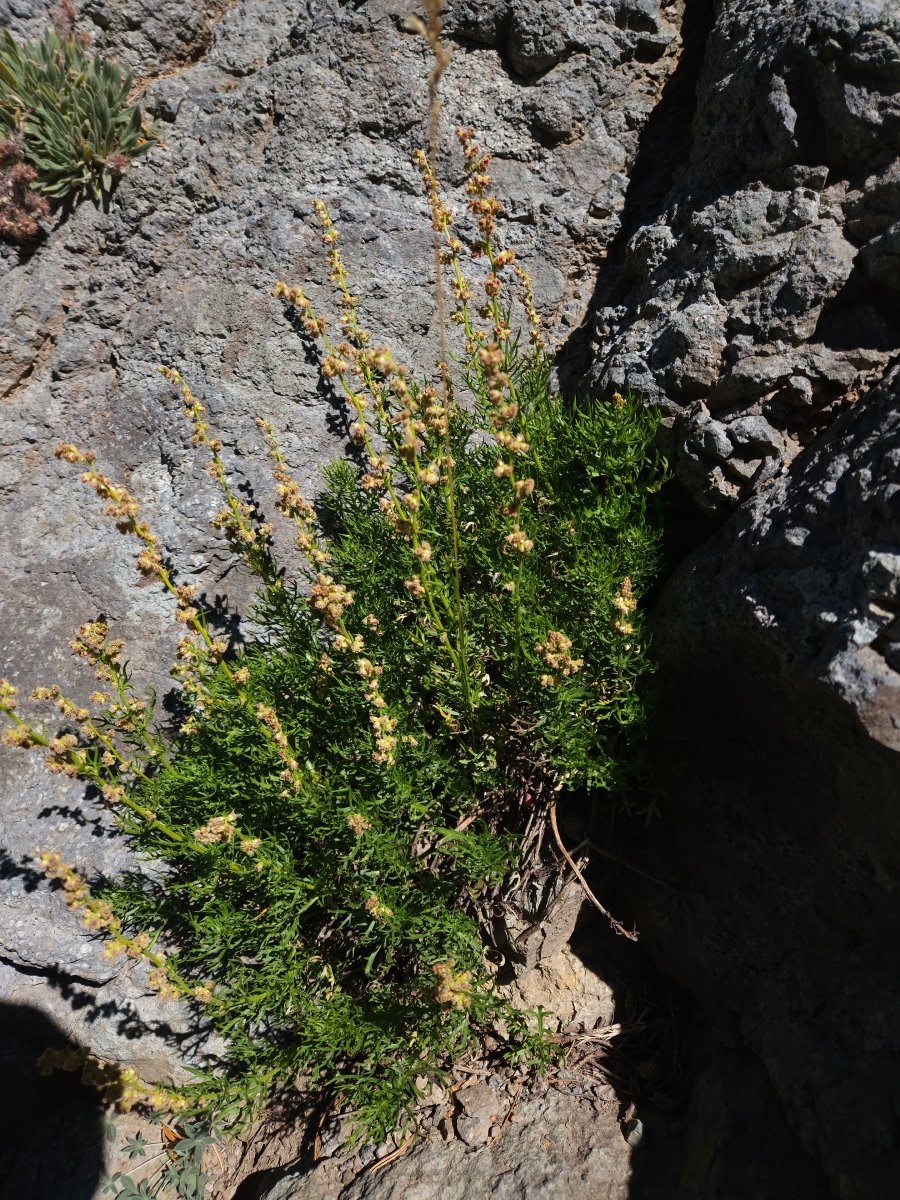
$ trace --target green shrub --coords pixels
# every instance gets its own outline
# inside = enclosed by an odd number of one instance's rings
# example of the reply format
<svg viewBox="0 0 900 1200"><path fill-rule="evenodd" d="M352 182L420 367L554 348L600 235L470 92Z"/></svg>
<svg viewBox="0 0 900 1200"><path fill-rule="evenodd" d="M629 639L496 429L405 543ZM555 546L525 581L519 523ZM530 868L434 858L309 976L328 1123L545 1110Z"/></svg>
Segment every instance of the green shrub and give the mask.
<svg viewBox="0 0 900 1200"><path fill-rule="evenodd" d="M139 106L127 104L134 77L98 55L89 56L76 40L48 30L40 40L17 43L6 30L0 32L0 138L23 136L26 162L36 173L33 189L59 201L89 193L98 200L131 161L147 151L156 139L154 132L143 125Z"/></svg>
<svg viewBox="0 0 900 1200"><path fill-rule="evenodd" d="M321 372L348 405L353 455L326 468L324 493L313 508L290 477L270 426L261 422L273 464L279 512L293 524L308 569L293 579L274 561L270 528L233 490L202 405L175 372L196 443L206 448L226 502L215 521L260 580L257 641L233 651L215 637L126 490L107 480L75 446L60 446L124 532L138 539L137 569L170 590L184 631L173 672L183 688L180 727L167 731L131 688L121 649L101 620L82 627L73 645L101 680L90 711L49 688L35 694L56 704L71 726L59 737L33 726L19 713L11 685L0 683L0 707L11 720L5 741L43 750L50 769L91 781L111 805L138 855L163 867L91 894L78 875L51 852L41 859L87 925L108 937L108 951L146 959L153 987L194 1001L227 1042L227 1060L180 1093L157 1098L221 1120L296 1082L328 1094L373 1139L408 1118L423 1084L491 1031L511 1055L545 1059L552 1050L536 1024L505 1001L484 952L492 930L503 924L505 884L521 863L522 838L544 822L561 788L615 788L622 761L621 737L643 717L636 684L649 665L639 601L656 567L657 535L647 507L665 472L651 448L658 416L631 397L564 402L554 393L527 277L496 244L487 159L463 130L470 232L486 270L477 284L464 278L457 236L424 153L418 155L465 353L457 371L439 362L432 379L415 379L364 331L325 206L316 206L341 313L336 334L297 288L276 288L307 337L321 342ZM528 339L511 333L509 289L517 280L531 329Z"/></svg>

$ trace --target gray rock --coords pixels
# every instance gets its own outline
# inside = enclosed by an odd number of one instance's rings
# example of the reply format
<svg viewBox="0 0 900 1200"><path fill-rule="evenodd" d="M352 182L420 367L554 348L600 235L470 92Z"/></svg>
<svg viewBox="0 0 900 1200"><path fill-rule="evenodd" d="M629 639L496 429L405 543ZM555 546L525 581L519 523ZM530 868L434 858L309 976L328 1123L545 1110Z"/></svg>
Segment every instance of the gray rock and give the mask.
<svg viewBox="0 0 900 1200"><path fill-rule="evenodd" d="M900 60L900 10L873 0L722 0L708 35L694 24L681 64L699 63L696 91L674 92L667 119L659 112L659 139L644 150L672 167L659 166L642 189L635 186L621 216L623 235L599 277L593 362L585 366L588 385L603 388L629 385L663 407L669 425L700 399L726 423L759 408L785 437L785 463L833 422L842 404L878 378L900 343L892 292L896 287L897 147L900 143L900 103L894 81ZM683 475L697 502L708 511L723 513L763 484L768 473L750 475L725 452ZM694 428L686 412L669 443L673 455L691 460ZM799 396L785 385L810 354L818 356L817 374ZM861 276L890 291L879 295L858 281Z"/></svg>
<svg viewBox="0 0 900 1200"><path fill-rule="evenodd" d="M893 1120L900 1055L900 969L889 948L899 937L900 823L896 802L900 744L900 369L896 368L783 474L743 507L670 581L657 614L655 641L665 682L664 705L692 735L679 741L676 770L667 775L664 817L637 858L679 880L679 888L642 888L637 919L645 947L713 1013L760 1058L793 1127L841 1200L889 1200L900 1177L900 1140ZM732 422L756 453L770 435L754 417Z"/></svg>
<svg viewBox="0 0 900 1200"><path fill-rule="evenodd" d="M613 1114L599 1115L592 1103L550 1092L546 1097L521 1098L507 1124L488 1142L469 1148L457 1139L444 1144L437 1132L416 1144L383 1170L362 1174L345 1181L338 1165L330 1161L313 1168L301 1168L264 1193L264 1200L413 1200L468 1200L472 1197L491 1197L500 1200L581 1200L586 1195L602 1196L607 1200L626 1200L629 1194L628 1167L630 1152ZM493 1096L492 1107L497 1108L498 1094L485 1087Z"/></svg>
<svg viewBox="0 0 900 1200"><path fill-rule="evenodd" d="M860 254L861 265L865 276L874 283L896 290L900 290L900 221L891 226L882 234L874 238L865 245Z"/></svg>
<svg viewBox="0 0 900 1200"><path fill-rule="evenodd" d="M486 1143L491 1129L501 1121L508 1106L509 1098L485 1083L475 1082L457 1092L457 1111L454 1121L456 1132L460 1140L470 1147L480 1146Z"/></svg>

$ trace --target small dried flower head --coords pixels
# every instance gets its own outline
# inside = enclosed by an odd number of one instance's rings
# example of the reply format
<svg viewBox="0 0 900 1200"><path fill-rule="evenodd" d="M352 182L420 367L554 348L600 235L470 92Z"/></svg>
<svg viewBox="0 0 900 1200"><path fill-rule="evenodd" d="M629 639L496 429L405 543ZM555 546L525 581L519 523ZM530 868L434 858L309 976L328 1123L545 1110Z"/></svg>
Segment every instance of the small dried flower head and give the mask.
<svg viewBox="0 0 900 1200"><path fill-rule="evenodd" d="M229 840L234 835L237 815L234 811L223 816L212 817L202 826L194 830L194 837L201 845L208 845Z"/></svg>
<svg viewBox="0 0 900 1200"><path fill-rule="evenodd" d="M612 600L613 605L624 617L637 609L637 601L633 593L633 587L632 582L629 576L625 576Z"/></svg>
<svg viewBox="0 0 900 1200"><path fill-rule="evenodd" d="M261 844L261 839L257 837L246 837L241 839L239 843L241 851L246 855L251 856L255 854Z"/></svg>
<svg viewBox="0 0 900 1200"><path fill-rule="evenodd" d="M521 434L512 434L508 430L500 429L494 433L495 442L512 454L524 454L530 449L529 444Z"/></svg>
<svg viewBox="0 0 900 1200"><path fill-rule="evenodd" d="M327 355L323 360L321 366L321 372L324 377L329 378L343 376L349 369L348 364L342 359L335 355Z"/></svg>
<svg viewBox="0 0 900 1200"><path fill-rule="evenodd" d="M25 726L18 726L6 728L0 734L0 743L11 748L29 748L35 744L33 732Z"/></svg>
<svg viewBox="0 0 900 1200"><path fill-rule="evenodd" d="M111 931L118 934L120 925L107 901L92 899L85 904L81 916L81 923L87 929L93 931Z"/></svg>
<svg viewBox="0 0 900 1200"><path fill-rule="evenodd" d="M366 900L364 906L367 912L376 920L380 922L384 922L390 919L393 915L393 910L388 906L380 901L376 894L371 894Z"/></svg>
<svg viewBox="0 0 900 1200"><path fill-rule="evenodd" d="M335 582L332 576L320 572L310 590L310 599L312 606L323 618L327 624L333 628L337 626L343 617L344 610L353 603L354 595L342 585Z"/></svg>
<svg viewBox="0 0 900 1200"><path fill-rule="evenodd" d="M535 649L547 666L558 676L568 677L578 672L583 665L583 660L574 658L569 653L572 647L571 639L561 632L550 629L544 640L535 644ZM555 681L552 676L542 676L541 680L542 686L551 686Z"/></svg>
<svg viewBox="0 0 900 1200"><path fill-rule="evenodd" d="M433 964L432 970L437 982L435 995L438 1002L461 1010L470 1007L472 1000L471 972L466 971L456 971L453 959Z"/></svg>
<svg viewBox="0 0 900 1200"><path fill-rule="evenodd" d="M436 461L429 463L427 467L418 471L418 478L421 483L430 486L436 485L440 480L440 463Z"/></svg>
<svg viewBox="0 0 900 1200"><path fill-rule="evenodd" d="M332 643L333 649L339 652L361 653L363 649L363 639L361 634L357 634L348 639L342 634L338 634L334 639Z"/></svg>
<svg viewBox="0 0 900 1200"><path fill-rule="evenodd" d="M152 990L157 991L162 1000L173 1000L179 997L179 990L171 984L164 968L160 967L155 969L148 974L148 984Z"/></svg>
<svg viewBox="0 0 900 1200"><path fill-rule="evenodd" d="M207 1004L211 1002L213 998L213 993L210 985L207 983L196 985L193 989L193 997L201 1003Z"/></svg>
<svg viewBox="0 0 900 1200"><path fill-rule="evenodd" d="M416 546L412 550L413 555L421 562L426 563L430 561L432 557L432 546L426 541L422 541Z"/></svg>
<svg viewBox="0 0 900 1200"><path fill-rule="evenodd" d="M371 824L361 813L355 812L348 816L347 821L347 825L357 837L361 836L365 831L371 828Z"/></svg>
<svg viewBox="0 0 900 1200"><path fill-rule="evenodd" d="M412 596L417 599L423 598L426 594L424 586L419 578L415 576L404 581L404 586L410 594Z"/></svg>
<svg viewBox="0 0 900 1200"><path fill-rule="evenodd" d="M532 539L528 538L522 529L518 528L507 534L504 540L511 550L517 553L526 554L532 550L534 545Z"/></svg>
<svg viewBox="0 0 900 1200"><path fill-rule="evenodd" d="M119 936L111 939L106 942L101 952L103 958L110 960L114 960L127 953L128 943L125 938Z"/></svg>
<svg viewBox="0 0 900 1200"><path fill-rule="evenodd" d="M94 461L92 454L80 450L73 444L60 442L57 446L54 453L57 458L70 463L82 463L89 464Z"/></svg>
<svg viewBox="0 0 900 1200"><path fill-rule="evenodd" d="M134 938L127 941L126 952L127 956L133 959L138 960L146 958L151 944L151 939L149 933L143 931Z"/></svg>

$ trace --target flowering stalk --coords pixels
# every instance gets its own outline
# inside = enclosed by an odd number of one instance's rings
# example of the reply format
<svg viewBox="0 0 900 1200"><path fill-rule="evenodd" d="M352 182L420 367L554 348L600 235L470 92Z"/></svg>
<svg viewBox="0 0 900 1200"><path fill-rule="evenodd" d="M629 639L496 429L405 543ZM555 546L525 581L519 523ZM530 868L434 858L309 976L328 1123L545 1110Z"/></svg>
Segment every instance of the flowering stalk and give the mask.
<svg viewBox="0 0 900 1200"><path fill-rule="evenodd" d="M115 518L119 531L136 536L144 547L136 561L137 568L143 574L157 579L177 601L176 620L186 626L202 642L202 648L193 646L189 639L182 639L174 673L202 705L204 671L210 668L218 669L229 681L243 708L257 720L255 706L244 686L246 678L241 668L233 668L224 658L228 644L211 636L201 613L193 604L197 589L195 585L176 585L162 558L159 537L140 519L138 502L120 485L116 485L92 466L93 456L70 444L60 443L55 456L69 462L86 464L89 468L80 478L108 502L103 513ZM254 526L250 508L238 501L228 487L225 469L220 456L222 442L210 437L203 407L177 371L160 367L160 373L180 389L187 416L194 428L192 441L207 448L211 455L210 472L220 485L226 497L227 506L214 522L237 540L251 565L275 592L280 588L280 582L268 551L269 525ZM303 789L300 763L294 755L295 776L290 783L295 794ZM259 727L277 753L280 749L269 726L260 721ZM97 660L99 673L111 667L102 657ZM182 732L190 733L195 726L190 718ZM114 643L117 654L121 643Z"/></svg>
<svg viewBox="0 0 900 1200"><path fill-rule="evenodd" d="M44 851L39 856L39 863L46 876L60 883L67 907L79 914L82 925L89 931L106 935L108 939L103 951L104 958L114 959L122 955L145 963L151 968L147 983L165 999L188 997L209 1004L215 1002L222 1005L222 1000L214 996L209 985L194 985L184 979L167 956L157 949L149 934L143 932L132 938L123 932L121 923L107 901L93 897L85 880L54 851Z"/></svg>
<svg viewBox="0 0 900 1200"><path fill-rule="evenodd" d="M466 659L458 571L458 535L455 524L452 461L449 446L449 417L443 406L436 404L436 393L430 386L417 390L407 383L405 370L397 366L388 349L366 349L370 337L358 324L356 298L350 291L338 246L338 235L325 206L320 200L314 205L323 230L332 281L337 285L342 309L342 328L349 341L335 347L326 333L325 319L314 315L310 302L301 290L278 282L275 293L298 309L306 333L321 340L327 353L321 366L326 377L337 379L357 418L351 427L351 438L367 452L370 469L361 482L368 490L383 489L382 511L402 536L409 539L418 567L407 588L413 599L423 599L431 621L453 663L471 708L471 680ZM452 529L454 600L447 599L432 562L432 548L422 533L421 520L425 488L445 482ZM371 399L376 420L376 434L388 442L398 462L403 465L409 490L401 494L385 456L376 449L366 414L369 405L366 395ZM442 456L423 463L420 456L428 432L445 438ZM352 362L366 394L356 392L347 377ZM458 626L455 646L438 607Z"/></svg>

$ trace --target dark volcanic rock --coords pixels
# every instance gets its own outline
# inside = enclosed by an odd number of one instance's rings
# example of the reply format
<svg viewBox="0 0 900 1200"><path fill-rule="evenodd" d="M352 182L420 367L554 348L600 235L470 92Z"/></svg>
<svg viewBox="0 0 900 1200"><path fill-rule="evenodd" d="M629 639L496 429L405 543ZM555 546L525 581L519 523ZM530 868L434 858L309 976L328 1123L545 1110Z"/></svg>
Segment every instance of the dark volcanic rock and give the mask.
<svg viewBox="0 0 900 1200"><path fill-rule="evenodd" d="M771 455L775 472L881 373L900 343L897 309L897 167L900 138L900 8L874 0L723 0L714 10L702 0L687 5L689 38L679 71L686 76L691 53L698 69L693 117L675 77L644 142L643 159L664 161L673 141L682 151L665 198L659 196L658 167L633 174L618 243L600 277L589 379L595 385L629 385L662 405L676 425L669 440L679 474L703 508L722 513L770 477L740 446L702 436L709 413L723 425L750 414L764 417L789 440Z"/></svg>
<svg viewBox="0 0 900 1200"><path fill-rule="evenodd" d="M656 617L656 645L662 658L667 712L680 712L679 727L692 732L667 764L669 801L646 856L681 880L679 888L642 890L638 923L659 961L698 996L725 1033L746 1043L758 1055L805 1147L821 1161L835 1194L845 1200L890 1200L900 1178L900 1138L895 1118L900 1067L900 811L897 804L900 763L900 370L894 370L780 479L728 521L719 534L681 568L668 586Z"/></svg>

